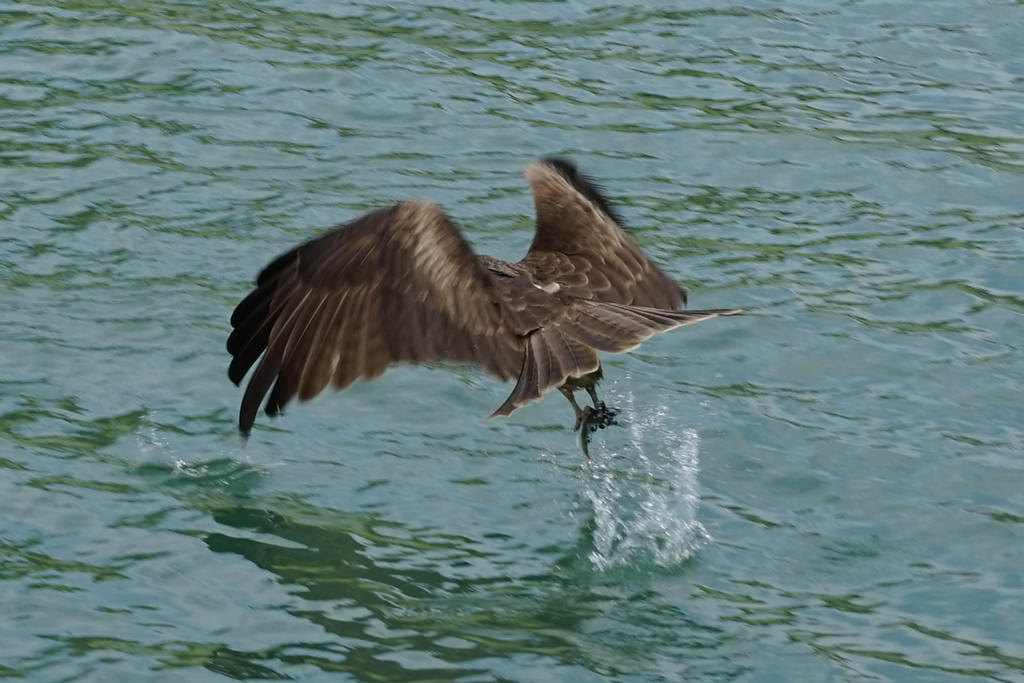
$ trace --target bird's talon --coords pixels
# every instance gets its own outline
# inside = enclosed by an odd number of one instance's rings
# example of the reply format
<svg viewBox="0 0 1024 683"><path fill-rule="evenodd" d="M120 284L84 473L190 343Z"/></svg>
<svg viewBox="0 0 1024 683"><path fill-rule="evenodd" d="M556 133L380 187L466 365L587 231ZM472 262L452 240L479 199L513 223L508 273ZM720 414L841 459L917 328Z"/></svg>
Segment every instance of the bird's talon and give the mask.
<svg viewBox="0 0 1024 683"><path fill-rule="evenodd" d="M595 411L587 405L577 416L574 431L579 431L583 426L588 424Z"/></svg>

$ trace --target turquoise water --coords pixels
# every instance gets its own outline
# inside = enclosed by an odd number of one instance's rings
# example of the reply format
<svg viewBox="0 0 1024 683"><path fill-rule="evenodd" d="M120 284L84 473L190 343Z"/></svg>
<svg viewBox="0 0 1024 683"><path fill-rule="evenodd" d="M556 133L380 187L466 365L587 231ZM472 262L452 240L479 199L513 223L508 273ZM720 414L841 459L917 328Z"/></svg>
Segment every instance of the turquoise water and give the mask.
<svg viewBox="0 0 1024 683"><path fill-rule="evenodd" d="M1024 681L1024 345L1024 7L1018 2L744 2L740 5L487 2L440 5L301 2L108 3L81 1L0 5L0 677L47 681L214 681L226 679L548 681L805 680ZM404 368L260 421L246 444L233 426L241 393L226 379L228 316L261 266L282 250L368 209L409 196L429 196L447 207L479 251L515 260L529 244L533 205L520 171L532 157L563 153L601 180L647 251L690 288L693 308L743 306L758 315L711 321L658 337L633 353L605 358L605 390L627 424L599 435L588 466L575 449L568 406L557 394L504 420L483 421L511 389L470 368Z"/></svg>

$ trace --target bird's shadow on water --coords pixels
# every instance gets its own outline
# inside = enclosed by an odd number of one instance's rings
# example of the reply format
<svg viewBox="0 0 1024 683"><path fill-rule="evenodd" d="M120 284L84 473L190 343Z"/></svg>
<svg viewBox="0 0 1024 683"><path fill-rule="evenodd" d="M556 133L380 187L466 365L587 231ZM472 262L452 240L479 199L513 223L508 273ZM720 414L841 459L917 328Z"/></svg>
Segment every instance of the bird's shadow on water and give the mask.
<svg viewBox="0 0 1024 683"><path fill-rule="evenodd" d="M277 576L291 596L283 607L294 616L318 625L328 635L323 642L283 643L273 649L233 654L245 666L299 663L378 680L445 679L488 672L486 665L474 666L473 662L524 654L575 662L578 654L566 634L578 631L581 622L600 612L588 587L557 571L512 576L500 570L502 550L489 540L454 537L432 527L413 528L370 514L326 510L295 501L276 501L272 509L239 505L210 506L210 515L225 531L209 533L203 539L211 551L236 555ZM430 665L392 657L397 652L430 654Z"/></svg>
<svg viewBox="0 0 1024 683"><path fill-rule="evenodd" d="M551 463L578 484L578 494L565 523L579 520L574 543L562 548L529 548L515 534L490 534L477 538L454 535L437 523L405 524L367 510L348 511L312 504L296 496L262 490L262 482L272 469L241 460L241 453L200 462L146 463L136 473L215 521L215 530L186 532L199 538L214 554L238 556L276 577L286 596L278 609L319 627L326 635L320 642L291 642L285 633L277 645L253 650L203 644L202 666L228 677L287 677L294 665L387 680L438 679L487 674L487 660L523 655L602 672L614 665L602 649L581 646L579 635L594 618L629 607L623 601L652 575L678 574L707 537L697 518L699 503L697 480L699 440L693 428L676 429L665 406L637 406L632 393L616 393L613 386L607 399L621 409L621 425L595 435L588 461L570 445ZM424 653L425 661L393 657L395 652ZM195 665L194 657L179 664Z"/></svg>
<svg viewBox="0 0 1024 683"><path fill-rule="evenodd" d="M541 456L578 481L578 493L570 515L581 522L576 543L557 563L586 574L625 574L633 576L647 572L660 574L677 572L710 538L698 517L700 502L698 477L700 440L696 428L680 425L668 403L639 400L630 389L627 377L623 384L611 383L606 400L620 412L617 425L598 431L591 440L588 458L567 443L561 454ZM149 480L163 480L162 489L178 491L187 497L222 497L249 504L261 499L260 482L281 463L265 462L259 465L244 458L244 442L240 441L229 455L195 462L172 458L159 463L148 462L136 467L136 473ZM151 429L144 447L169 452L173 448Z"/></svg>
<svg viewBox="0 0 1024 683"><path fill-rule="evenodd" d="M607 400L620 412L617 425L598 431L591 440L588 457L568 445L559 456L541 455L577 480L580 487L570 515L581 522L575 545L557 563L585 574L634 576L648 572L660 574L677 572L710 538L698 517L700 502L698 475L700 438L695 428L681 425L666 402L650 404L621 386L630 387L628 378L620 385L614 382L608 387ZM165 488L191 491L199 497L222 496L248 504L260 500L259 483L280 463L255 464L244 458L244 442L240 441L229 456L194 462L178 459L156 464L150 461L136 468L138 474L150 480L162 478Z"/></svg>
<svg viewBox="0 0 1024 683"><path fill-rule="evenodd" d="M563 551L548 567L526 572L509 559L522 551L514 537L497 534L497 539L476 539L454 536L431 526L413 528L372 514L327 510L293 500L276 500L254 505L209 504L208 512L221 529L202 538L213 553L237 555L277 577L289 596L278 608L320 627L326 636L321 642L282 642L274 647L251 651L220 649L203 666L242 678L255 667L273 672L275 666L301 664L378 680L447 679L488 673L487 662L522 655L601 672L622 663L623 653L616 653L612 662L606 649L587 645L580 638L592 621L628 608L629 597L638 591L637 566L615 565L609 570L596 570L592 558L604 523L596 517L584 524L575 546ZM429 663L392 656L397 652L429 654ZM660 548L651 554L652 569L666 570L660 559Z"/></svg>

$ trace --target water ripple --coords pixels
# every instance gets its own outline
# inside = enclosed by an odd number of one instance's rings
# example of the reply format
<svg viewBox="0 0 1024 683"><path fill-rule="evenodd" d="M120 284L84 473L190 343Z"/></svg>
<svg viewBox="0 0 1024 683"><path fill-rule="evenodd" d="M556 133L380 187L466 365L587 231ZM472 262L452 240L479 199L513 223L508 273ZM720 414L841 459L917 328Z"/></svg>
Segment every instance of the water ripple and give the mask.
<svg viewBox="0 0 1024 683"><path fill-rule="evenodd" d="M311 678L340 672L354 679L661 680L828 679L1019 680L1024 667L1019 639L1024 430L1020 410L1024 221L1024 87L1019 2L818 2L679 7L677 3L418 3L230 2L102 4L85 0L44 0L0 7L0 292L0 506L1 675L51 679ZM568 407L556 395L506 421L482 422L509 390L469 369L402 368L261 423L246 444L233 430L238 394L224 378L226 317L260 266L280 250L384 202L424 195L444 203L480 251L517 259L529 244L532 203L519 169L532 157L552 152L572 156L604 183L643 247L689 288L694 307L741 305L757 314L687 328L605 361L611 398L627 409L630 427L602 432L587 465L573 448Z"/></svg>

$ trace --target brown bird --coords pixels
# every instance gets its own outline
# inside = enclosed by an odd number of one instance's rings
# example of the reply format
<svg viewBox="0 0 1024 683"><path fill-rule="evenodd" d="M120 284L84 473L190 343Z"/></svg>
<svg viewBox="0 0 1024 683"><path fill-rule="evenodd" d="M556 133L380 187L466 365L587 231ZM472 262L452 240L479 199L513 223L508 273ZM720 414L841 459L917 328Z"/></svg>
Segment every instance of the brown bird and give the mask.
<svg viewBox="0 0 1024 683"><path fill-rule="evenodd" d="M511 395L491 416L506 416L555 387L568 398L576 415L576 430L586 421L590 429L613 423L614 412L598 399L594 386L603 377L597 350L615 353L630 350L654 334L719 315L740 314L736 309L683 311L687 293L642 253L595 184L568 161L550 157L532 163L525 172L536 206L536 233L526 256L516 264L475 253L446 214L435 203L417 199L376 210L282 254L260 272L255 289L234 309L227 348L233 357L227 375L237 386L258 359L240 405L239 428L247 435L266 394L266 414L275 416L294 397L310 400L330 384L341 390L358 378L375 379L392 363L460 362L476 364L502 380L517 380ZM589 393L595 407L579 408L572 394L581 387Z"/></svg>

